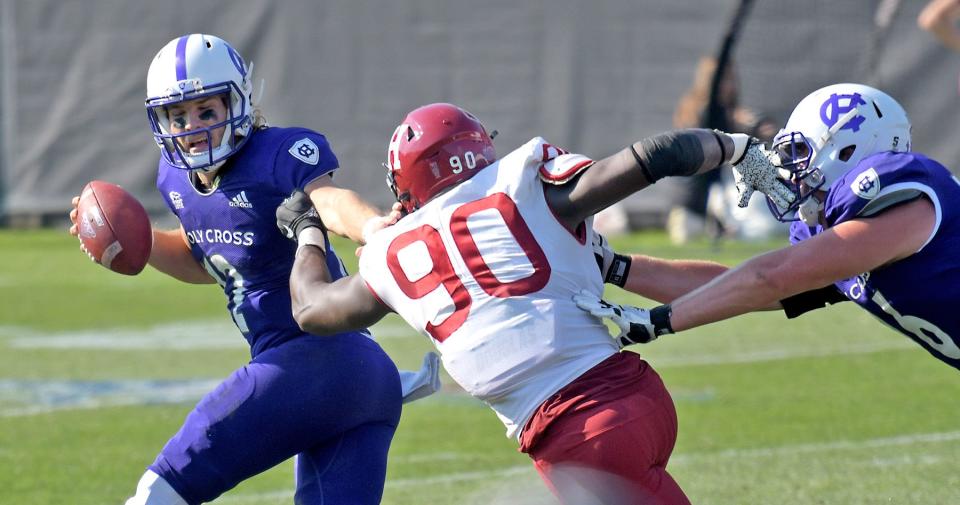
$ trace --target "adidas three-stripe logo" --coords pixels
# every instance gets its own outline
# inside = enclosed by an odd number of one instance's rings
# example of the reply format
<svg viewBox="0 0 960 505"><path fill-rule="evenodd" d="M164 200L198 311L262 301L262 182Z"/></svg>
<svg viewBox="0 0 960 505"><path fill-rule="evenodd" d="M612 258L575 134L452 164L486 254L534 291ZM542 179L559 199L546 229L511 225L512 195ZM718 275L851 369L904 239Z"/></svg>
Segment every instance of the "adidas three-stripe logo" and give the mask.
<svg viewBox="0 0 960 505"><path fill-rule="evenodd" d="M247 208L253 208L252 203L246 198L245 190L232 197L229 203L230 207Z"/></svg>

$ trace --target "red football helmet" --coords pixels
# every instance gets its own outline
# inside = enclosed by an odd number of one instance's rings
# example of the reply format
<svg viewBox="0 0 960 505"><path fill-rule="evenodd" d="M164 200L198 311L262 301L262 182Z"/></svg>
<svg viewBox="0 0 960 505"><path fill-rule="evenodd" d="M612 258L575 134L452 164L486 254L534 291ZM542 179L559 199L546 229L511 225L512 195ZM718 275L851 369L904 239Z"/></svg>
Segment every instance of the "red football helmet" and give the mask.
<svg viewBox="0 0 960 505"><path fill-rule="evenodd" d="M412 212L447 188L471 178L481 169L493 163L497 159L491 138L479 120L469 112L454 105L446 103L435 103L412 110L396 129L389 143L387 161L387 183L407 213Z"/></svg>

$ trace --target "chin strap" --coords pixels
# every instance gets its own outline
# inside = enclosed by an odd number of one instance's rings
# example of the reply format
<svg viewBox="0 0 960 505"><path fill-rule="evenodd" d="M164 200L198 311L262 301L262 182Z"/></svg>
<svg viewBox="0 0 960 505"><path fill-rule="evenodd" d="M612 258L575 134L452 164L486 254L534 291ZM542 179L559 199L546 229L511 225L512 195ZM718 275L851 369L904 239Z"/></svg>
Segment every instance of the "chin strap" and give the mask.
<svg viewBox="0 0 960 505"><path fill-rule="evenodd" d="M819 216L825 205L814 196L812 194L808 199L801 203L798 209L798 215L802 222L808 226L817 226L819 223Z"/></svg>

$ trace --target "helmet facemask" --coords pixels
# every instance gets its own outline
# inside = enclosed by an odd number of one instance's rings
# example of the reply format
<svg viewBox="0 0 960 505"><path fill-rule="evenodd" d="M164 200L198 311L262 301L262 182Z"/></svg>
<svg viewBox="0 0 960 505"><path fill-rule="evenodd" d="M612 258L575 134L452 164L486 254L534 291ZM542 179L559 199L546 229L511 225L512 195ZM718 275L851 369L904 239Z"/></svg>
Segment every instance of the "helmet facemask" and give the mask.
<svg viewBox="0 0 960 505"><path fill-rule="evenodd" d="M394 196L397 202L401 203L401 211L402 215L408 214L408 207L420 207L418 206L413 206L410 202L410 196L409 192L400 193L397 187L396 181L393 170L388 163L384 162L382 165L386 171L386 182L391 192Z"/></svg>
<svg viewBox="0 0 960 505"><path fill-rule="evenodd" d="M771 212L779 221L788 222L799 220L795 215L801 205L824 186L825 179L821 170L811 163L816 154L815 146L799 131L785 133L781 131L775 138L773 142L773 148L781 162L781 176L785 183L797 197L786 209L781 209L767 198L767 205Z"/></svg>
<svg viewBox="0 0 960 505"><path fill-rule="evenodd" d="M184 93L182 96L170 97L148 100L147 105L148 117L157 143L165 160L176 168L205 171L215 171L225 160L243 144L247 136L240 132L246 132L250 129L251 116L246 113L247 105L242 95L235 90L235 86L231 81L206 89L202 88L197 92ZM171 132L168 108L176 104L209 97L219 97L225 104L226 116L224 120L212 125L178 133ZM207 153L190 153L182 144L186 137L193 137L199 135L207 135ZM215 146L213 140L215 131L220 128L224 129L220 142Z"/></svg>
<svg viewBox="0 0 960 505"><path fill-rule="evenodd" d="M209 35L193 34L174 39L158 52L149 69L147 79L148 97L145 102L148 117L155 140L165 161L176 168L209 172L216 170L234 153L238 151L250 136L254 120L251 77L252 65L247 66L237 52L223 40ZM171 107L187 102L217 96L223 101L226 110L225 119L213 125L173 134L168 112ZM206 135L206 152L192 154L184 146L186 137L193 137ZM214 145L212 141L220 127L224 130L220 142Z"/></svg>

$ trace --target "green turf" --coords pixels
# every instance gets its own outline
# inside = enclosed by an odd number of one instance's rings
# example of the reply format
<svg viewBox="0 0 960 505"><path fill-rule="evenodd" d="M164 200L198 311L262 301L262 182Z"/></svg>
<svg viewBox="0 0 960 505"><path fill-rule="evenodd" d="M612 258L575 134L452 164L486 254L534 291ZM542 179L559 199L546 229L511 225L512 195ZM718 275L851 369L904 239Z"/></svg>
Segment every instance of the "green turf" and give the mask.
<svg viewBox="0 0 960 505"><path fill-rule="evenodd" d="M657 368L675 397L681 429L670 470L696 504L932 504L960 502L960 478L954 468L960 457L960 375L847 303L788 321L779 313L756 314L667 337L636 349ZM90 263L64 231L0 231L0 469L0 504L120 504L134 489L138 477L192 407L192 400L164 404L141 391L85 401L84 392L118 383L133 384L153 390L191 380L215 383L249 357L240 336L230 325L218 287L184 285L149 270L137 277L118 276ZM493 413L452 386L441 394L407 407L393 445L384 500L385 504L553 504L525 455L519 454ZM661 233L645 233L612 240L617 247L662 256L708 258L731 264L779 243L713 245L702 241L681 249L670 246ZM226 504L287 504L292 502L292 466L289 462L239 485L216 502ZM415 368L430 345L392 316L373 330L402 367ZM643 302L609 287L608 296L619 301ZM96 344L100 338L126 345Z"/></svg>

